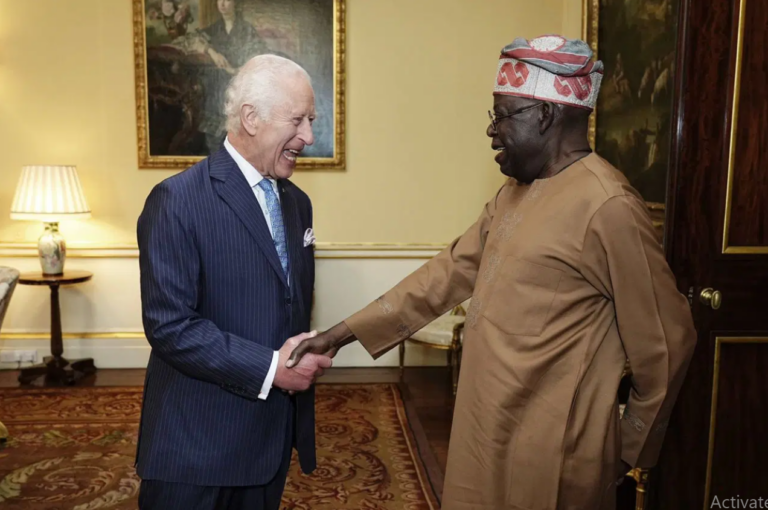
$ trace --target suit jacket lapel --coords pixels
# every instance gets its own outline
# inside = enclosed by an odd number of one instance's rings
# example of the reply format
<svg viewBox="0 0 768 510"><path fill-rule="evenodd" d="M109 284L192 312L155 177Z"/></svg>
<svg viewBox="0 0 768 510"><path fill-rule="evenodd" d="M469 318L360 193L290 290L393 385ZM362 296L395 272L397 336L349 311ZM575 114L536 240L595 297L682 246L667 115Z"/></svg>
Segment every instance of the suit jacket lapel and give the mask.
<svg viewBox="0 0 768 510"><path fill-rule="evenodd" d="M303 233L301 229L296 200L291 191L291 184L283 181L279 181L280 199L283 215L286 236L286 240L289 259L289 271L291 278L291 288L296 289L297 282L296 277L298 271L298 265L302 263L301 252L303 245Z"/></svg>
<svg viewBox="0 0 768 510"><path fill-rule="evenodd" d="M287 286L288 284L284 273L271 235L262 210L250 186L235 162L225 149L221 149L209 161L209 172L214 181L214 188L219 195L236 214L252 236L283 283Z"/></svg>

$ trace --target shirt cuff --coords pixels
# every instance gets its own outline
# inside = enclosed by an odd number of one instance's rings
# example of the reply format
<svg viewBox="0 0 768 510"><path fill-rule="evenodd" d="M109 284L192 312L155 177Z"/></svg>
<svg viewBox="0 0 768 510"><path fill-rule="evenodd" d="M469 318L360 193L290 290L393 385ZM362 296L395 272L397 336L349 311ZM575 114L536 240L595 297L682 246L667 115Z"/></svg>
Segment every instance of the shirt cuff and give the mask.
<svg viewBox="0 0 768 510"><path fill-rule="evenodd" d="M274 351L272 360L270 368L264 381L260 392L257 398L264 400L266 399L272 386L278 363L279 359L279 351Z"/></svg>

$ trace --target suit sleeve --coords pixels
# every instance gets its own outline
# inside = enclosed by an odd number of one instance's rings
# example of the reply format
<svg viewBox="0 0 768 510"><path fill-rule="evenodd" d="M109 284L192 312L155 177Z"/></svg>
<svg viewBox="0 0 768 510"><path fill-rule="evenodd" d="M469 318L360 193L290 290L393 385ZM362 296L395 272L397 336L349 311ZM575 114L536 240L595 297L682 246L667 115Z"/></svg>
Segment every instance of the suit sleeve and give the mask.
<svg viewBox="0 0 768 510"><path fill-rule="evenodd" d="M363 309L347 319L345 323L373 358L377 358L447 311L471 297L480 265L487 235L496 210L498 195L486 205L479 218L466 232L419 269L412 273L390 290Z"/></svg>
<svg viewBox="0 0 768 510"><path fill-rule="evenodd" d="M200 317L196 310L198 301L200 264L193 231L181 196L171 191L165 183L161 183L150 193L137 225L143 323L146 336L155 354L185 375L219 385L231 392L250 398L257 399L273 360L274 351L255 342L220 330L212 321Z"/></svg>
<svg viewBox="0 0 768 510"><path fill-rule="evenodd" d="M584 276L613 301L619 334L632 371L632 389L621 423L622 459L633 467L651 467L656 464L670 415L686 373L697 339L687 299L678 291L675 279L667 263L644 202L634 195L611 197L594 215L585 236L582 258Z"/></svg>

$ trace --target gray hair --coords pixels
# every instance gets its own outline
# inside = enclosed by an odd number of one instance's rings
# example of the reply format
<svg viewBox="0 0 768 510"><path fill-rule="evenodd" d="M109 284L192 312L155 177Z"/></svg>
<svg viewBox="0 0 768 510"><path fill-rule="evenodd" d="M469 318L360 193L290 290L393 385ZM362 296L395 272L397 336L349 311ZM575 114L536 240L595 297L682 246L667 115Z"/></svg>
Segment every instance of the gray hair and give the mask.
<svg viewBox="0 0 768 510"><path fill-rule="evenodd" d="M236 132L240 127L240 109L245 104L252 105L261 119L266 121L270 119L271 109L284 97L283 88L284 79L292 75L304 76L311 85L311 79L309 75L301 66L289 59L270 54L254 56L240 68L238 72L231 80L225 94L224 114L227 118L226 129L231 132Z"/></svg>

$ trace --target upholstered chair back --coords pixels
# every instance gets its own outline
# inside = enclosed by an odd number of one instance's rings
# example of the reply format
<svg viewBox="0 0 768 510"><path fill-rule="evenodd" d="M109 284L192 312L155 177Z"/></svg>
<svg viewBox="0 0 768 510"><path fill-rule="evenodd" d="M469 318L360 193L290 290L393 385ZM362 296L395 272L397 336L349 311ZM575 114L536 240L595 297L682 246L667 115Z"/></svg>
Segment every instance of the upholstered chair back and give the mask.
<svg viewBox="0 0 768 510"><path fill-rule="evenodd" d="M13 268L9 267L0 266L0 328L2 328L3 321L11 299L20 275L19 271Z"/></svg>

